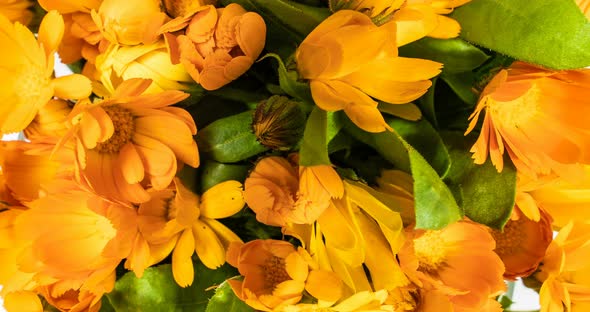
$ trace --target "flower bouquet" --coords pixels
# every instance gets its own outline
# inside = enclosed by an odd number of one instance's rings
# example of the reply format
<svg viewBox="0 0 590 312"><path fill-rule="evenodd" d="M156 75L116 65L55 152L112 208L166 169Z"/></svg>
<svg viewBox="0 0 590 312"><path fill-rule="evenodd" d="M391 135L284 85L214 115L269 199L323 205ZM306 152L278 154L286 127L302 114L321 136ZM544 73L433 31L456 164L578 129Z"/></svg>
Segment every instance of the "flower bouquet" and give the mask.
<svg viewBox="0 0 590 312"><path fill-rule="evenodd" d="M0 292L7 312L62 311L494 311L511 310L511 282L522 278L526 286L539 292L541 311L590 311L590 69L590 0L89 0L0 0L0 134L21 133L21 141L0 141ZM56 54L72 73L55 73Z"/></svg>

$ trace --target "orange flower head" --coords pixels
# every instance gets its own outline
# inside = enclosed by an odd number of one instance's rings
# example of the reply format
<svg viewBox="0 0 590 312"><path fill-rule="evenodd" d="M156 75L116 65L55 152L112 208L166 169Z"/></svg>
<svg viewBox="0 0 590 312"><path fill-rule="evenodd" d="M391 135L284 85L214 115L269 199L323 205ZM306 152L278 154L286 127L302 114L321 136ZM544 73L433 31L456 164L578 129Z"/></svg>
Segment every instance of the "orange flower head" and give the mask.
<svg viewBox="0 0 590 312"><path fill-rule="evenodd" d="M342 181L334 169L330 166L324 165L298 168L286 159L281 157L273 156L260 160L245 182L245 199L247 204L256 214L257 220L265 224L276 226L283 226L289 223L304 224L313 223L325 210L328 206L332 197L337 198L342 197L343 187Z"/></svg>
<svg viewBox="0 0 590 312"><path fill-rule="evenodd" d="M515 62L509 69L500 71L488 84L482 93L476 109L470 118L471 122L466 133L472 132L483 110L485 114L481 131L478 139L471 149L476 164L483 164L489 155L499 173L504 168L503 155L505 150L520 173L534 178L538 175L556 174L562 176L575 176L580 170L578 163L590 163L590 127L585 118L587 114L590 91L590 70L586 69L561 71L551 71L520 62Z"/></svg>
<svg viewBox="0 0 590 312"><path fill-rule="evenodd" d="M296 51L296 61L299 74L302 78L310 80L312 96L317 106L326 111L344 110L348 117L359 127L368 132L380 132L391 129L384 120L377 107L378 103L370 97L389 103L396 104L407 103L423 95L432 84L429 79L440 73L441 64L427 60L398 57L394 23L387 23L379 27L373 24L369 17L357 11L342 10L333 14L316 27L305 39Z"/></svg>
<svg viewBox="0 0 590 312"><path fill-rule="evenodd" d="M3 105L0 109L0 133L8 133L22 131L34 118L36 113L55 96L64 99L80 99L89 96L91 92L90 80L82 75L70 75L52 79L54 63L54 54L61 42L64 30L64 21L60 14L55 11L50 11L42 20L37 37L25 27L19 23L13 24L4 16L0 14L0 46L5 47L0 65L0 96L7 105Z"/></svg>
<svg viewBox="0 0 590 312"><path fill-rule="evenodd" d="M12 0L10 1L4 1L0 2L0 15L4 15L9 21L14 22L18 22L26 26L31 20L33 16L33 12L29 9L33 4L33 2L26 0Z"/></svg>
<svg viewBox="0 0 590 312"><path fill-rule="evenodd" d="M166 34L171 51L176 51L171 54L172 59L182 63L193 79L208 91L218 89L236 79L248 70L263 50L266 38L266 25L261 16L253 12L248 12L238 4L232 3L221 9L217 9L212 5L203 6L187 17L180 17L163 26L161 31L168 32L186 28L185 34L176 38L170 34Z"/></svg>
<svg viewBox="0 0 590 312"><path fill-rule="evenodd" d="M196 133L196 126L191 116L183 109L170 106L188 97L188 94L174 90L151 94L143 94L152 82L150 80L132 79L121 83L110 98L95 103L83 102L76 105L70 115L71 129L66 138L74 137L77 151L77 165L81 174L81 181L106 198L123 202L141 203L150 199L146 190L149 186L161 190L167 188L176 174L178 160L196 168L199 164L199 156L197 147L193 137Z"/></svg>
<svg viewBox="0 0 590 312"><path fill-rule="evenodd" d="M414 281L419 284L434 288L448 296L455 309L478 309L488 304L488 298L500 294L505 288L503 278L504 266L501 260L494 251L495 247L494 239L484 226L469 222L456 222L441 230L412 230L407 233L411 237L402 248L398 255L402 269Z"/></svg>
<svg viewBox="0 0 590 312"><path fill-rule="evenodd" d="M552 240L551 216L542 210L540 218L537 222L531 220L521 213L516 205L512 217L504 227L502 231L489 229L496 242L496 247L495 251L501 258L505 266L504 278L513 280L519 277L524 277L528 276L534 272L543 258L546 250Z"/></svg>
<svg viewBox="0 0 590 312"><path fill-rule="evenodd" d="M243 281L235 280L228 280L235 294L253 308L264 311L279 311L287 305L293 305L301 301L303 289L319 300L335 302L341 297L342 281L332 272L314 269L318 265L308 262L311 258L307 252L302 248L298 250L291 244L285 241L269 240L255 240L245 244L241 243L234 243L229 246L227 258L228 263L237 268L243 277Z"/></svg>
<svg viewBox="0 0 590 312"><path fill-rule="evenodd" d="M81 311L96 312L100 311L101 305L101 297L102 297L87 291L82 291L70 288L69 289L68 281L61 281L50 285L40 287L39 292L49 304L63 312L70 312Z"/></svg>
<svg viewBox="0 0 590 312"><path fill-rule="evenodd" d="M122 2L117 0L103 0L98 11L92 11L92 18L105 38L112 43L124 45L132 45L153 43L157 38L158 29L164 22L166 18L166 14L161 11L161 0L134 0Z"/></svg>

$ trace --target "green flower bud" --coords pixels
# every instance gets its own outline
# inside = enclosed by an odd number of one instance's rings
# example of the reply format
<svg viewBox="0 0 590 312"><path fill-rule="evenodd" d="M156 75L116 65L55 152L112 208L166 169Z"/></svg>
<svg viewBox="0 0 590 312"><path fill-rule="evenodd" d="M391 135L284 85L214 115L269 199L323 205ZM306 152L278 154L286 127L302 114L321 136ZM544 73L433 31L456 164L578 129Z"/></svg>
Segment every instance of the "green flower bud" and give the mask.
<svg viewBox="0 0 590 312"><path fill-rule="evenodd" d="M297 102L286 97L275 95L266 100L259 103L255 111L252 126L253 131L259 143L269 148L277 150L288 150L298 143L303 134L306 119L304 114Z"/></svg>

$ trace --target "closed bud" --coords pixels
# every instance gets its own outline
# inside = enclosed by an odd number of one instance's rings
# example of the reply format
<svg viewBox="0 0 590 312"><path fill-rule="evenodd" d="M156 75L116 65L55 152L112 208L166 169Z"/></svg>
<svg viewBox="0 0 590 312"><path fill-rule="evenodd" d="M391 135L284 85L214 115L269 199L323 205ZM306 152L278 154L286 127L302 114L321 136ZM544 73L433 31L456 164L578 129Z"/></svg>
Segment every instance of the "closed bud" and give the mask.
<svg viewBox="0 0 590 312"><path fill-rule="evenodd" d="M255 135L261 144L272 149L279 150L288 150L298 143L303 134L306 119L304 114L296 102L286 97L274 95L267 100L259 103L254 114L252 126Z"/></svg>

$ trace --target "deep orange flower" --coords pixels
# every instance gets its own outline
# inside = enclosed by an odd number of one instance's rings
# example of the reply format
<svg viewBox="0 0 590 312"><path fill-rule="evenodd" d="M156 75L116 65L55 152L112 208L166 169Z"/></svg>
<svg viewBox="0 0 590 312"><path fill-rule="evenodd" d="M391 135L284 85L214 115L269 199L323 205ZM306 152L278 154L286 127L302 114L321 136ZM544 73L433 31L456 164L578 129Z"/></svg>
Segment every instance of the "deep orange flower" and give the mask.
<svg viewBox="0 0 590 312"><path fill-rule="evenodd" d="M170 106L189 96L181 91L166 91L155 94L143 94L152 82L149 80L133 79L122 82L110 98L95 103L83 102L76 105L70 116L71 128L66 140L70 137L75 137L77 156L77 165L80 171L82 182L89 185L93 190L109 199L125 202L141 203L150 199L146 189L150 186L159 190L167 188L176 174L178 160L196 168L199 164L199 156L196 143L192 138L196 133L196 127L192 118L184 109Z"/></svg>
<svg viewBox="0 0 590 312"><path fill-rule="evenodd" d="M228 263L237 268L243 277L243 281L232 279L228 281L236 295L242 300L255 309L263 311L281 311L286 306L298 303L302 298L302 294L304 290L317 299L331 302L336 302L342 294L342 280L332 272L317 269L317 264L308 262L311 258L303 248L296 249L292 244L284 241L270 240L255 240L247 243L232 243L228 249L227 258Z"/></svg>
<svg viewBox="0 0 590 312"><path fill-rule="evenodd" d="M489 155L498 172L503 170L503 155L506 151L520 173L533 177L554 173L569 176L577 175L580 170L578 163L590 163L590 124L586 122L585 116L590 112L590 70L586 69L561 71L551 71L521 62L515 62L509 69L500 71L488 84L482 93L475 111L470 117L471 121L466 133L472 132L483 110L485 115L481 132L478 139L471 149L476 164L483 164Z"/></svg>
<svg viewBox="0 0 590 312"><path fill-rule="evenodd" d="M12 22L18 22L26 26L31 20L33 16L33 12L29 9L33 4L33 2L26 0L10 0L0 2L0 15L4 15L9 20Z"/></svg>
<svg viewBox="0 0 590 312"><path fill-rule="evenodd" d="M260 160L245 182L245 199L247 204L256 214L257 220L265 224L276 226L283 226L290 223L303 224L313 223L329 205L331 197L338 198L342 196L343 190L342 180L331 166L326 165L307 167L297 167L286 159L281 157L272 156Z"/></svg>
<svg viewBox="0 0 590 312"><path fill-rule="evenodd" d="M495 251L501 258L505 266L504 278L513 280L519 277L526 277L533 273L543 258L546 250L552 240L551 216L542 210L539 221L531 220L520 212L518 205L514 209L512 217L505 226L502 231L489 229L496 242L496 247Z"/></svg>

